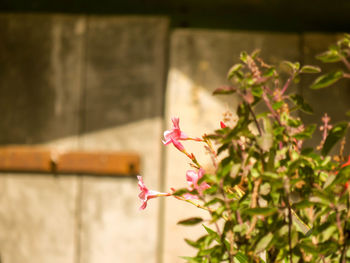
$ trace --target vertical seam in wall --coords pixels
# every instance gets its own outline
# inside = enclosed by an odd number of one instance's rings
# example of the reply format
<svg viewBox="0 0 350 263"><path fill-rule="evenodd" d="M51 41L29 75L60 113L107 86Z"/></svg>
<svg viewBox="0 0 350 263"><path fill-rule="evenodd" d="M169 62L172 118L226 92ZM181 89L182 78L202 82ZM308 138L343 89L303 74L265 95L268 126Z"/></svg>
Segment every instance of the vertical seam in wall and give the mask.
<svg viewBox="0 0 350 263"><path fill-rule="evenodd" d="M162 118L161 123L161 128L163 132L167 126L166 121L166 115L165 117L166 109L166 96L168 75L169 71L170 51L170 24L168 21L167 28L167 32L164 39L164 62L163 81L162 106L162 110L161 114ZM165 201L164 197L159 199L158 220L157 230L156 263L163 263L164 241L164 236L165 214ZM166 184L166 177L165 179L166 171L166 149L161 144L160 157L160 174L159 181L160 179L159 185L162 192L166 191L165 190Z"/></svg>
<svg viewBox="0 0 350 263"><path fill-rule="evenodd" d="M304 44L305 44L304 37L304 32L299 32L299 39L298 43L299 55L299 61L301 66L303 66L305 61ZM304 85L302 81L297 85L297 93L301 96L303 96L303 87ZM297 116L301 118L301 111L299 110L297 114L299 115Z"/></svg>
<svg viewBox="0 0 350 263"><path fill-rule="evenodd" d="M304 34L305 33L301 32L299 34L299 61L302 66L303 66L305 61L304 46L305 42L304 38ZM298 85L298 93L301 95L303 95L303 89L302 85Z"/></svg>
<svg viewBox="0 0 350 263"><path fill-rule="evenodd" d="M89 26L89 18L87 15L83 17L85 30L84 30L82 38L82 51L81 66L80 79L81 77L79 94L78 117L78 147L80 150L83 146L82 135L84 134L86 122L86 102L87 66L87 57L88 43L87 39ZM77 179L77 192L76 203L75 226L75 263L81 263L82 245L82 217L83 187L83 176L76 175Z"/></svg>

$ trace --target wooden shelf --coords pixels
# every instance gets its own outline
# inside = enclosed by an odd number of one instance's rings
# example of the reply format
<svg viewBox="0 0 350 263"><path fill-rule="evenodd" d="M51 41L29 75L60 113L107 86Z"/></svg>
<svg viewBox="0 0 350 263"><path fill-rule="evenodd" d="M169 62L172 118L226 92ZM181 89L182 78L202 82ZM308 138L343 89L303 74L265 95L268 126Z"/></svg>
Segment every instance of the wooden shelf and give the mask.
<svg viewBox="0 0 350 263"><path fill-rule="evenodd" d="M0 172L11 172L46 173L69 174L82 174L105 175L112 175L121 176L134 175L140 173L140 158L138 154L127 152L104 152L75 151L71 151L60 153L54 150L43 148L27 146L10 146L6 147L0 147Z"/></svg>

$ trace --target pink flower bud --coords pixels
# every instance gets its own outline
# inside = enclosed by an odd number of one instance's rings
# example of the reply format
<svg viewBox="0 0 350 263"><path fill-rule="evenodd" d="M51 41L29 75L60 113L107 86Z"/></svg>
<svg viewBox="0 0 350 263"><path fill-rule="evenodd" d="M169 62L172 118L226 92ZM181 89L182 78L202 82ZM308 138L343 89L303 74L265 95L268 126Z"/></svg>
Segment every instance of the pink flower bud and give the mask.
<svg viewBox="0 0 350 263"><path fill-rule="evenodd" d="M225 122L220 121L220 124L221 128L226 128L227 126L223 123Z"/></svg>

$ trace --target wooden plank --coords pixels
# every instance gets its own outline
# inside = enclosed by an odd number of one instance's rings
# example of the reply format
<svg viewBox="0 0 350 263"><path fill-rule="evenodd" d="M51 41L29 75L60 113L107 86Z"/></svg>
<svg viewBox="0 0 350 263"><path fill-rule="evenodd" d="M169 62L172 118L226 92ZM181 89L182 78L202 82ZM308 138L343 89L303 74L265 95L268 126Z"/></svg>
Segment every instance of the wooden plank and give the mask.
<svg viewBox="0 0 350 263"><path fill-rule="evenodd" d="M0 171L28 172L52 172L51 157L50 151L46 149L30 147L13 146L11 147L0 147Z"/></svg>
<svg viewBox="0 0 350 263"><path fill-rule="evenodd" d="M140 162L138 154L128 153L119 153L97 152L70 152L61 155L58 159L56 171L59 173L100 174L111 175L126 175L135 174L139 173L140 166L139 164Z"/></svg>
<svg viewBox="0 0 350 263"><path fill-rule="evenodd" d="M57 151L43 148L24 146L9 146L0 148L0 171L5 172L31 172L54 173L77 174L114 175L132 175L140 173L140 159L138 155L134 153L118 152L89 152L77 151L58 153Z"/></svg>

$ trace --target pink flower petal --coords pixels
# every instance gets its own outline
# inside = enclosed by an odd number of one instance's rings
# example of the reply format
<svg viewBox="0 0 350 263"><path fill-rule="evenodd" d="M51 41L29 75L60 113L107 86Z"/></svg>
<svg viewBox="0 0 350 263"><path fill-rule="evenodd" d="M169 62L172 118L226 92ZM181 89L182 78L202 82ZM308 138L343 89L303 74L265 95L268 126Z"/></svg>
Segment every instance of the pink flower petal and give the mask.
<svg viewBox="0 0 350 263"><path fill-rule="evenodd" d="M183 145L178 141L174 139L171 139L171 140L173 144L179 151L184 152L185 152L185 149Z"/></svg>
<svg viewBox="0 0 350 263"><path fill-rule="evenodd" d="M154 198L162 196L169 196L172 194L166 193L162 193L157 191L151 190L148 189L145 185L141 176L137 176L138 181L138 185L140 189L141 193L138 196L139 198L142 202L142 204L140 208L142 210L146 208L147 206L147 201Z"/></svg>

